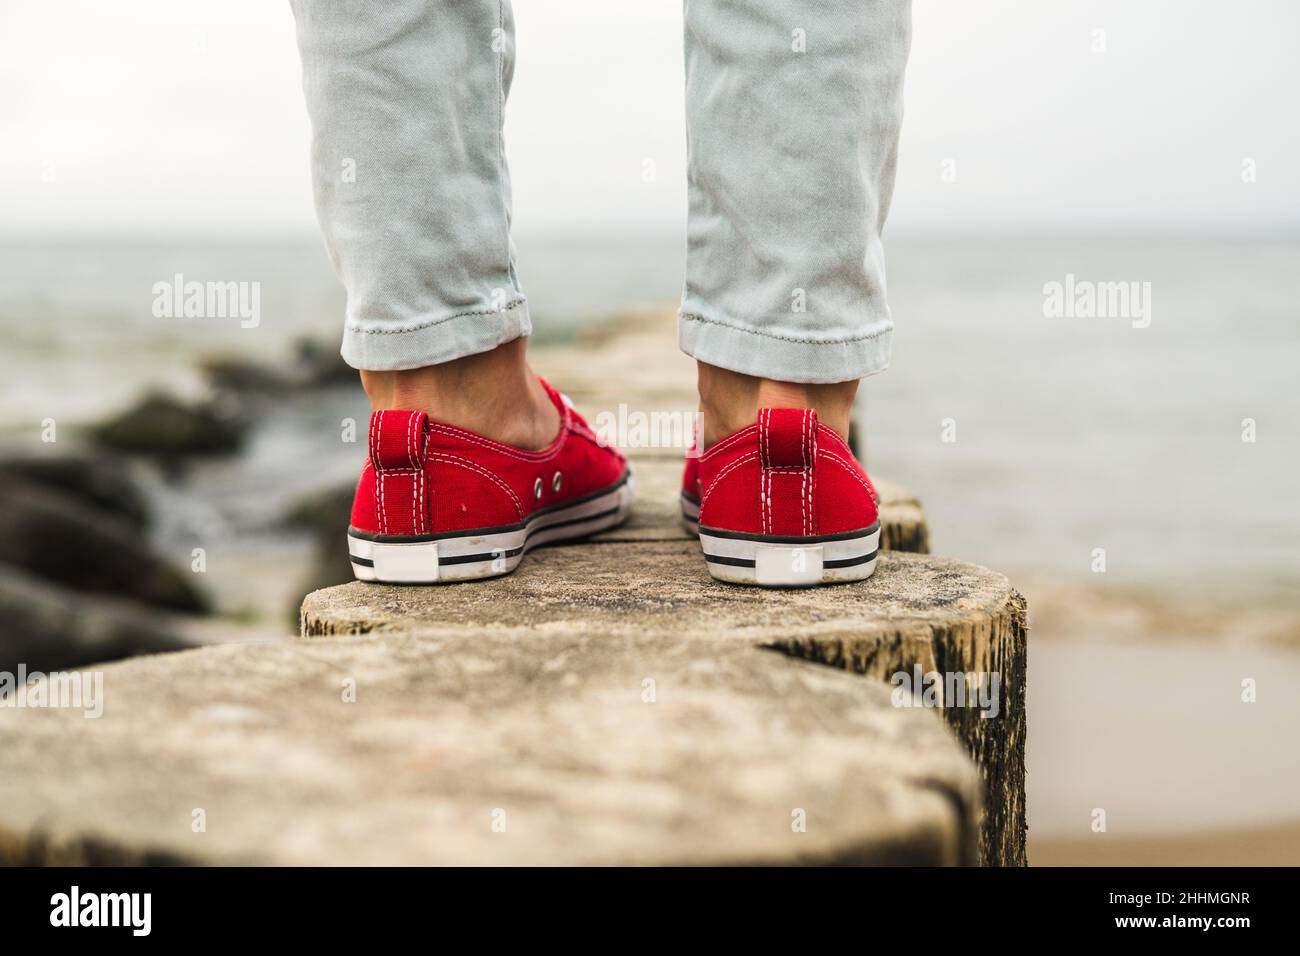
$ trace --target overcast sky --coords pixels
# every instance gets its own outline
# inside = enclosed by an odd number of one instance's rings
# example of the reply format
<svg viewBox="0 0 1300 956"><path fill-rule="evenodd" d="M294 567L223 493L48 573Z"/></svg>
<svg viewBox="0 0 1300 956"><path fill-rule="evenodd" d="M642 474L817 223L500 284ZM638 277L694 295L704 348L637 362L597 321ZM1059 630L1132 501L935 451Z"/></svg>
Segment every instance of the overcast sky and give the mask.
<svg viewBox="0 0 1300 956"><path fill-rule="evenodd" d="M1017 230L1160 230L1199 235L1300 230L1299 3L1278 0L916 0L900 173L891 229L917 232ZM308 136L290 11L286 0L4 0L0 18L0 232L311 232L315 229L306 166ZM596 229L679 229L685 209L680 0L515 0L519 58L506 124L519 230L526 232ZM642 179L646 159L656 163L655 182ZM1254 164L1256 182L1241 181L1246 163Z"/></svg>

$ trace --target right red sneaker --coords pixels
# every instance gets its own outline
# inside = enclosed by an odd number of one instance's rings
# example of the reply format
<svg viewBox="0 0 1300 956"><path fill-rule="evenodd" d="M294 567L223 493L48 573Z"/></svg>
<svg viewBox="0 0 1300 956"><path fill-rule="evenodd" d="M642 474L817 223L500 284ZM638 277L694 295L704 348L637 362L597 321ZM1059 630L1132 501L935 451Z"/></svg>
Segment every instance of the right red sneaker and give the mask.
<svg viewBox="0 0 1300 956"><path fill-rule="evenodd" d="M755 424L715 442L698 459L698 524L700 541L710 574L721 581L772 587L796 587L866 579L875 569L880 533L877 494L866 473L843 440L834 431L819 423L812 409L760 408ZM684 487L682 505L695 505Z"/></svg>
<svg viewBox="0 0 1300 956"><path fill-rule="evenodd" d="M563 421L554 443L539 452L516 448L457 427L430 420L423 412L395 410L373 412L369 434L369 454L355 495L348 542L354 576L363 581L428 584L496 576L513 570L532 547L581 537L616 526L626 518L632 501L631 472L623 455L600 440L560 394L543 382Z"/></svg>

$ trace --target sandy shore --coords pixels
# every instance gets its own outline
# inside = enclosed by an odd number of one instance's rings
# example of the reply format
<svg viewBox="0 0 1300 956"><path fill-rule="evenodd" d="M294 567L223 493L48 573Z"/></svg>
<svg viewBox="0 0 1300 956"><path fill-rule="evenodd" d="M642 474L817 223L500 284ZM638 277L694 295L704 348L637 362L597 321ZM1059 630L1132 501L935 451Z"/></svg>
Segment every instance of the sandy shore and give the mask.
<svg viewBox="0 0 1300 956"><path fill-rule="evenodd" d="M1218 643L1225 646L1253 644L1300 651L1300 605L1295 603L1171 594L1098 585L1089 586L1055 577L1030 574L1011 574L1030 605L1031 640L1073 639L1149 643L1173 640Z"/></svg>
<svg viewBox="0 0 1300 956"><path fill-rule="evenodd" d="M1035 839L1031 830L1028 850L1030 866L1300 866L1300 821L1266 827L1209 831L1201 833L1114 839L1104 834L1085 839Z"/></svg>

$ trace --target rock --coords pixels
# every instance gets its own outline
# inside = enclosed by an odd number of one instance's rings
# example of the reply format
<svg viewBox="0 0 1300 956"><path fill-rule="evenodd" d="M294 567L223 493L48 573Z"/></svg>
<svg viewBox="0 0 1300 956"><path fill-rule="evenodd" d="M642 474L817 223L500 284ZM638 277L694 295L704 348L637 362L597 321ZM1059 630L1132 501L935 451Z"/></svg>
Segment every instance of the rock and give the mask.
<svg viewBox="0 0 1300 956"><path fill-rule="evenodd" d="M201 368L214 389L238 394L279 395L293 390L328 387L343 384L358 386L358 372L346 364L340 354L337 342L303 338L294 343L294 355L288 364L279 366L267 364L239 356L213 356L201 361Z"/></svg>
<svg viewBox="0 0 1300 956"><path fill-rule="evenodd" d="M211 356L200 361L200 367L213 390L249 394L279 395L293 388L296 383L294 379L279 368L235 356Z"/></svg>
<svg viewBox="0 0 1300 956"><path fill-rule="evenodd" d="M241 417L236 402L229 399L205 405L191 405L161 394L151 394L131 409L92 428L91 434L99 444L122 451L167 457L227 453L238 450L243 444L249 423Z"/></svg>
<svg viewBox="0 0 1300 956"><path fill-rule="evenodd" d="M137 655L178 650L192 645L172 629L165 617L117 599L94 596L39 580L14 568L0 565L0 620L5 621L0 633L0 672L16 673L19 664L25 665L29 672L69 669Z"/></svg>
<svg viewBox="0 0 1300 956"><path fill-rule="evenodd" d="M349 482L343 485L310 493L294 503L281 519L281 527L311 531L315 542L315 552L312 565L298 586L296 600L286 610L289 619L296 629L302 597L313 591L354 580L345 533L350 521L355 482Z"/></svg>
<svg viewBox="0 0 1300 956"><path fill-rule="evenodd" d="M880 498L881 550L923 554L930 554L929 531L926 516L919 500L909 491L900 485L888 479L873 477L873 482Z"/></svg>
<svg viewBox="0 0 1300 956"><path fill-rule="evenodd" d="M225 645L123 662L104 668L105 719L89 720L68 710L14 710L0 718L0 865L163 862L274 865L950 864L974 861L979 787L975 770L933 713L891 707L886 688L850 675L766 652L751 644L557 626L422 631L282 644ZM196 811L203 814L204 832L193 832Z"/></svg>
<svg viewBox="0 0 1300 956"><path fill-rule="evenodd" d="M81 453L56 457L29 455L0 458L0 485L16 480L57 490L128 524L138 530L146 527L149 512L143 492L133 478L125 461L107 452L101 451L93 454Z"/></svg>
<svg viewBox="0 0 1300 956"><path fill-rule="evenodd" d="M329 531L343 538L350 519L353 498L356 488L356 481L348 481L341 485L316 490L303 495L289 507L279 521L281 527L318 532Z"/></svg>
<svg viewBox="0 0 1300 956"><path fill-rule="evenodd" d="M358 372L347 364L341 357L338 340L327 341L307 338L302 338L296 344L296 374L302 385L319 387L340 384L356 385L358 381Z"/></svg>
<svg viewBox="0 0 1300 956"><path fill-rule="evenodd" d="M694 542L682 540L596 544L538 550L514 574L488 582L419 588L352 583L308 595L302 610L301 633L313 636L377 632L418 633L424 629L455 628L470 641L508 629L670 644L690 636L702 667L731 647L761 647L883 680L921 668L922 672L998 674L998 716L984 720L976 707L943 708L942 716L976 761L986 786L985 823L980 836L981 862L1021 866L1025 861L1024 747L1025 603L1006 578L986 569L945 558L884 553L873 577L862 583L808 590L753 590L711 580Z"/></svg>
<svg viewBox="0 0 1300 956"><path fill-rule="evenodd" d="M79 590L109 594L179 611L195 612L208 610L208 602L186 574L181 573L153 552L139 530L67 495L16 480L0 483L0 562Z"/></svg>

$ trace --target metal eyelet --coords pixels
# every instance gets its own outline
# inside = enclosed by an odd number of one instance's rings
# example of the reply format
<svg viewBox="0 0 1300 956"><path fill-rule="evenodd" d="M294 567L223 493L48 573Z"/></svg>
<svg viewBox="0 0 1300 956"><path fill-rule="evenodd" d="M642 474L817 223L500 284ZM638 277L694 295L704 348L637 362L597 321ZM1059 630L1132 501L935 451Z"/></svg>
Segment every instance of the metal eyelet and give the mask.
<svg viewBox="0 0 1300 956"><path fill-rule="evenodd" d="M543 491L543 484L542 479L539 477L535 479L534 490L535 498L539 500L541 499Z"/></svg>
<svg viewBox="0 0 1300 956"><path fill-rule="evenodd" d="M552 481L552 488L554 492L558 493L560 490L562 482L562 474L558 471L554 473Z"/></svg>

